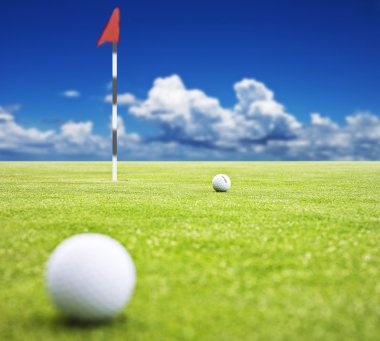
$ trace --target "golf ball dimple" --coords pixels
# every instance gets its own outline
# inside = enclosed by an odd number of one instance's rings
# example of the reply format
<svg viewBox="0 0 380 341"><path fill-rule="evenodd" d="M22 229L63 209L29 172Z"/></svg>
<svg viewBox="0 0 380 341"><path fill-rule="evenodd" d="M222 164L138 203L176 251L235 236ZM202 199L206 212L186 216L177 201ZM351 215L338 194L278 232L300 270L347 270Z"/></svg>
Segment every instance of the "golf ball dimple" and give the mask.
<svg viewBox="0 0 380 341"><path fill-rule="evenodd" d="M231 181L229 177L227 175L223 174L218 174L213 178L212 183L214 190L218 192L227 192L230 187L231 187Z"/></svg>
<svg viewBox="0 0 380 341"><path fill-rule="evenodd" d="M55 306L66 318L88 321L96 321L109 319L124 308L130 299L134 290L136 279L136 274L133 261L126 249L117 241L107 236L93 233L85 233L68 238L58 245L49 258L46 270L46 287Z"/></svg>

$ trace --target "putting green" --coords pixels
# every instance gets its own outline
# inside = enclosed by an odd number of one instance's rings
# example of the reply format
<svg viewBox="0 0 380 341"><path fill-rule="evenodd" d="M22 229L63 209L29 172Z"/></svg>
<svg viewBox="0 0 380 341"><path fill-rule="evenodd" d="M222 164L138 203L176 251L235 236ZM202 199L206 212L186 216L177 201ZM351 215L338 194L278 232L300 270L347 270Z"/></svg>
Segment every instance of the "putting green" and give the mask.
<svg viewBox="0 0 380 341"><path fill-rule="evenodd" d="M111 183L111 163L8 163L2 162L0 169L0 340L9 340L282 340L379 340L380 329L380 162L333 162L329 163L283 162L119 162L119 183ZM136 291L130 304L113 323L102 325L80 325L61 321L45 294L43 277L46 260L55 246L65 238L75 234L89 231L103 233L119 240L133 256L138 276ZM227 193L215 193L211 186L212 176L222 172L230 176L233 185Z"/></svg>

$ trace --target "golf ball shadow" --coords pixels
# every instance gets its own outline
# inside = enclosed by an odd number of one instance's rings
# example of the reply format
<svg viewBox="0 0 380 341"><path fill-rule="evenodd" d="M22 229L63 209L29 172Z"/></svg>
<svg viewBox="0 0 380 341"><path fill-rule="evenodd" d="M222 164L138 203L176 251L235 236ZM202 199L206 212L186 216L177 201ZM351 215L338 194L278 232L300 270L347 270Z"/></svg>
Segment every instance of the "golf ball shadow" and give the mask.
<svg viewBox="0 0 380 341"><path fill-rule="evenodd" d="M80 320L72 318L68 318L63 316L57 316L52 320L54 328L59 328L61 327L65 329L82 329L87 330L100 328L122 324L128 323L128 316L124 314L120 314L113 318L102 320L93 321L87 320Z"/></svg>

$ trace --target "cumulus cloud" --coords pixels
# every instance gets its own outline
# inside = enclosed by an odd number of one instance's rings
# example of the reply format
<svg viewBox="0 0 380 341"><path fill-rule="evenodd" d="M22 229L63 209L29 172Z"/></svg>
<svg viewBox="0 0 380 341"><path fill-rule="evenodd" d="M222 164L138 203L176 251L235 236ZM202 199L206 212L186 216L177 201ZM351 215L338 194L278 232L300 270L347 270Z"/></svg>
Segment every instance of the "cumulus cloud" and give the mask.
<svg viewBox="0 0 380 341"><path fill-rule="evenodd" d="M159 124L163 131L163 135L159 138L167 142L178 142L184 144L207 146L212 147L218 140L218 136L224 132L218 129L217 124L223 123L227 124L230 119L230 112L222 108L217 99L209 97L199 90L187 90L178 76L173 76L166 78L158 78L154 83L153 88L149 91L148 98L131 106L129 112L138 118L149 120Z"/></svg>
<svg viewBox="0 0 380 341"><path fill-rule="evenodd" d="M137 102L129 108L129 112L136 117L152 121L160 125L162 134L156 138L161 141L177 143L220 151L233 151L240 154L242 159L255 159L257 152L276 159L334 160L338 159L371 160L379 158L378 150L380 145L379 118L371 113L359 113L346 117L346 126L340 126L329 118L312 112L310 124L301 124L296 117L286 111L285 107L275 99L274 93L263 83L253 79L244 79L234 85L237 101L233 108L223 108L217 98L209 97L199 89L187 89L178 75L156 79L145 100ZM231 154L221 154L230 158Z"/></svg>
<svg viewBox="0 0 380 341"><path fill-rule="evenodd" d="M242 137L249 140L256 141L258 140L265 141L272 139L284 140L294 137L295 131L302 126L293 115L287 113L284 106L275 100L273 92L267 88L264 84L253 79L244 79L233 86L234 87L238 101L233 110L236 116L240 116L244 117L243 123L246 128Z"/></svg>
<svg viewBox="0 0 380 341"><path fill-rule="evenodd" d="M186 144L195 145L213 148L238 149L245 148L248 144L263 143L270 139L288 139L294 137L294 133L301 125L294 116L287 113L283 105L275 101L273 93L264 84L254 80L245 79L235 84L234 88L238 101L234 108L223 108L218 99L208 96L199 89L187 89L178 75L165 78L158 78L149 92L146 100L138 102L130 107L129 112L134 116L156 122L160 125L163 131L162 140L169 141L179 141Z"/></svg>
<svg viewBox="0 0 380 341"><path fill-rule="evenodd" d="M253 79L244 79L234 84L233 88L236 95L236 103L231 107L223 107L217 98L211 97L199 89L188 89L178 75L163 78L157 78L145 99L137 99L133 94L127 93L119 95L119 101L128 107L128 114L138 119L151 122L159 128L157 134L148 138L127 130L123 119L119 114L118 123L118 138L119 154L122 159L181 159L252 160L262 158L280 160L375 160L380 158L380 117L368 112L360 112L347 116L344 124L339 124L319 113L311 113L309 123L301 123L295 116L288 112L283 104L277 101L273 91L263 83ZM94 159L109 159L111 151L111 128L109 136L101 136L94 133L92 121L79 122L69 121L62 124L59 130L48 130L44 131L34 128L27 128L17 123L12 110L0 107L0 156L20 152L36 156L44 154L50 155L53 160L55 155L74 156L87 156ZM110 101L110 96L106 96L105 101Z"/></svg>
<svg viewBox="0 0 380 341"><path fill-rule="evenodd" d="M68 155L104 155L107 153L109 145L109 141L102 136L93 133L93 124L91 121L79 122L69 121L61 125L60 130L54 135L52 149L59 154Z"/></svg>
<svg viewBox="0 0 380 341"><path fill-rule="evenodd" d="M70 98L75 98L80 97L80 92L76 90L67 90L63 92L62 91L62 95L65 97Z"/></svg>
<svg viewBox="0 0 380 341"><path fill-rule="evenodd" d="M34 128L26 128L16 122L13 114L0 106L0 159L10 155L16 156L29 154L37 157L49 155L53 158L57 156L91 156L94 158L105 158L109 157L111 149L111 138L99 135L93 133L93 123L90 121L80 122L68 121L61 125L59 130L48 130L44 131ZM140 141L139 135L135 133L128 134L120 117L119 124L119 145L126 148L136 148L135 144Z"/></svg>
<svg viewBox="0 0 380 341"><path fill-rule="evenodd" d="M0 108L0 152L9 153L38 153L40 150L44 152L50 148L51 140L55 133L53 130L41 131L35 128L26 128L16 123L13 114L1 107Z"/></svg>
<svg viewBox="0 0 380 341"><path fill-rule="evenodd" d="M302 129L298 131L296 138L288 141L270 141L265 147L265 151L270 155L285 155L285 159L306 160L378 160L380 153L380 119L375 115L368 113L358 113L346 117L346 125L340 126L327 117L323 117L318 114L311 114L311 123L308 125L304 125Z"/></svg>

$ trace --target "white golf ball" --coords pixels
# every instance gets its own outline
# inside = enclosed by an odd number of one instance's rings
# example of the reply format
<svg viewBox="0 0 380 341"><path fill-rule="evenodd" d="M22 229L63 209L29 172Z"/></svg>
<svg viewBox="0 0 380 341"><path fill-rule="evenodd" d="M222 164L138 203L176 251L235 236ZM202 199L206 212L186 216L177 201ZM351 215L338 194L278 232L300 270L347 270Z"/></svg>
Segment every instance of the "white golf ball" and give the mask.
<svg viewBox="0 0 380 341"><path fill-rule="evenodd" d="M121 310L127 304L131 297L135 286L136 276L134 264L132 259L124 247L117 241L107 236L93 233L85 233L68 238L56 247L49 259L46 270L46 285L51 298L57 309L67 318L88 321L96 321L109 319Z"/></svg>
<svg viewBox="0 0 380 341"><path fill-rule="evenodd" d="M212 183L214 190L218 192L227 192L230 187L231 187L231 181L229 177L227 175L223 174L218 174L213 178Z"/></svg>

